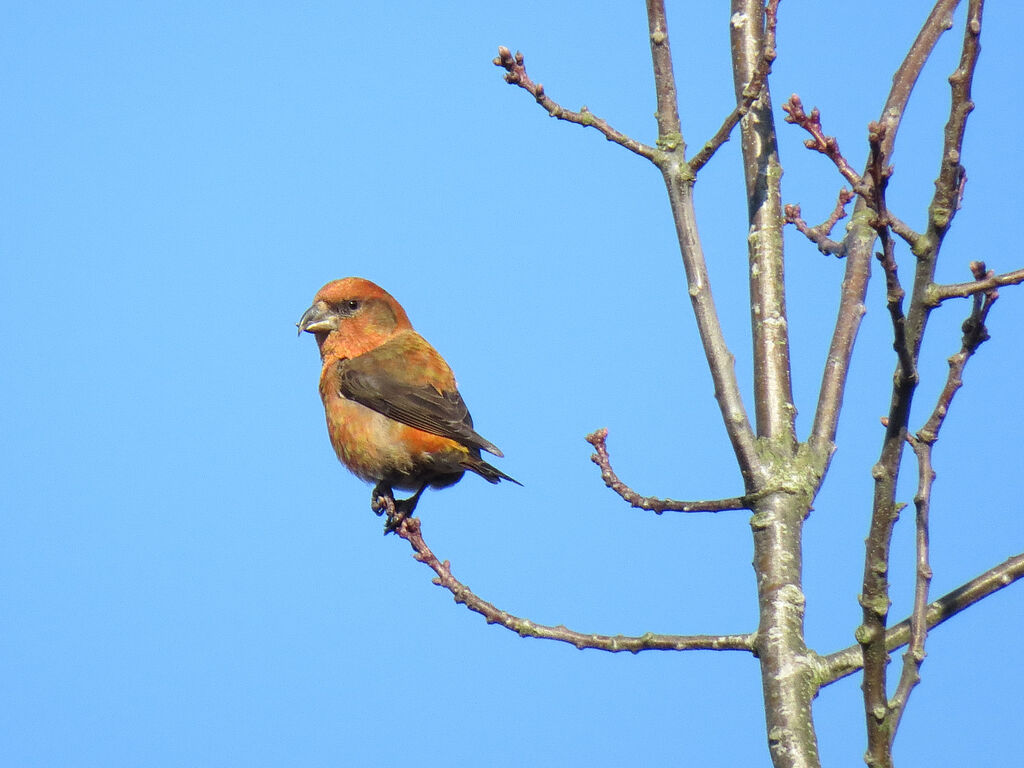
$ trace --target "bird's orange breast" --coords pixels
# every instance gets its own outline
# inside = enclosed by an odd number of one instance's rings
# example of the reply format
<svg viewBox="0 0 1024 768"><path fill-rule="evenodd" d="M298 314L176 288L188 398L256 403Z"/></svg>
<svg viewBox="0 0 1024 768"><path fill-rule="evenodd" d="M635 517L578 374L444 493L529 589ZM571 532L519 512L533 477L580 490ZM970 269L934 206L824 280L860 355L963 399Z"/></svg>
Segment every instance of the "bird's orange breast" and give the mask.
<svg viewBox="0 0 1024 768"><path fill-rule="evenodd" d="M424 475L462 473L461 461L469 455L468 449L453 440L426 432L396 421L328 389L322 393L330 441L339 459L348 469L361 478L370 482L384 480L399 488L415 490L425 480Z"/></svg>

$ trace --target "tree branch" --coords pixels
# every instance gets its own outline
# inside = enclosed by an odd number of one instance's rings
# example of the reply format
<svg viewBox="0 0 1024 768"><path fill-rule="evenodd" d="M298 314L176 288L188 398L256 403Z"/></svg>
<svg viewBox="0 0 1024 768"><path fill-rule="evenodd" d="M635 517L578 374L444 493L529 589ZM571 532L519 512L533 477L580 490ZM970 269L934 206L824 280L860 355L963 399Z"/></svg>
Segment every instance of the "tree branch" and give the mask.
<svg viewBox="0 0 1024 768"><path fill-rule="evenodd" d="M932 450L956 393L962 385L962 375L968 361L989 336L985 324L989 311L998 297L998 290L993 286L983 294L974 294L973 310L963 324L963 334L960 352L949 359L949 370L946 383L926 424L914 437L907 436L917 457L919 470L918 489L915 497L916 513L916 569L913 611L910 620L910 638L897 688L889 703L891 723L890 734L890 749L907 704L911 692L920 680L920 669L925 657L925 642L928 630L927 617L928 588L932 577L928 551L930 499L935 473L932 463ZM983 262L972 262L970 266L973 276L979 281L993 276Z"/></svg>
<svg viewBox="0 0 1024 768"><path fill-rule="evenodd" d="M825 366L813 425L809 441L824 474L834 450L834 442L854 344L865 309L864 305L875 233L870 228L870 214L866 213L867 203L861 198L855 207L848 235L843 242L847 256L846 267L837 319ZM938 0L893 78L893 83L878 122L886 127L881 149L885 157L891 157L901 120L914 85L940 36L953 25L952 14L961 0Z"/></svg>
<svg viewBox="0 0 1024 768"><path fill-rule="evenodd" d="M871 181L872 207L876 214L875 229L884 249L877 256L885 273L887 307L890 314L894 336L893 347L897 354L900 368L896 375L914 382L918 380L917 365L906 337L906 319L903 308L904 290L899 280L893 240L889 225L890 216L887 207L886 190L893 171L882 151L886 129L883 123L872 122L869 126L869 137L870 153L869 170Z"/></svg>
<svg viewBox="0 0 1024 768"><path fill-rule="evenodd" d="M839 258L845 256L843 243L831 240L829 236L839 220L846 217L846 205L855 197L855 193L844 187L839 190L836 205L827 219L818 226L811 227L801 218L802 214L801 207L797 204L784 206L785 222L793 225L813 243L817 246L820 252L833 255Z"/></svg>
<svg viewBox="0 0 1024 768"><path fill-rule="evenodd" d="M931 492L935 474L931 461L932 444L911 437L911 443L918 459L918 488L915 498L915 549L916 555L915 586L912 613L910 619L910 637L907 649L903 657L901 674L896 690L888 704L891 719L890 746L906 708L911 691L920 682L920 669L925 657L925 642L928 630L927 617L928 591L932 576L929 558L929 519Z"/></svg>
<svg viewBox="0 0 1024 768"><path fill-rule="evenodd" d="M762 466L758 455L755 437L745 410L735 372L734 358L725 341L710 286L707 264L698 235L693 200L693 174L685 159L685 144L681 133L666 16L663 0L647 0L648 22L657 101L658 146L663 152L659 164L665 182L687 280L689 296L725 426L748 491L754 490L762 480Z"/></svg>
<svg viewBox="0 0 1024 768"><path fill-rule="evenodd" d="M825 135L820 119L820 111L815 107L809 114L805 112L801 100L797 94L792 94L782 106L783 111L787 113L786 122L797 125L810 134L811 138L804 142L806 147L822 154L830 159L844 178L858 195L870 195L870 188L863 183L862 178L852 167L840 151L838 141L835 137Z"/></svg>
<svg viewBox="0 0 1024 768"><path fill-rule="evenodd" d="M758 436L773 441L780 456L791 457L796 451L795 416L791 382L789 334L785 292L783 226L784 220L781 193L782 172L769 85L764 82L750 108L750 113L740 124L744 178L748 208L748 237L749 280L753 360L755 422ZM734 0L731 7L730 40L733 64L733 81L737 102L741 104L747 101L749 84L763 78L774 55L777 3L764 4L764 0Z"/></svg>
<svg viewBox="0 0 1024 768"><path fill-rule="evenodd" d="M890 212L887 215L887 222L891 230L904 240L913 250L918 249L921 235L915 231L904 222Z"/></svg>
<svg viewBox="0 0 1024 768"><path fill-rule="evenodd" d="M514 56L506 46L499 46L498 55L492 62L506 70L505 81L528 91L550 116L576 124L596 129L610 141L618 144L643 157L654 162L658 153L657 149L637 141L613 128L604 120L594 115L585 105L577 112L565 108L547 96L542 85L531 80L526 71L523 54L517 51Z"/></svg>
<svg viewBox="0 0 1024 768"><path fill-rule="evenodd" d="M1012 557L929 604L926 613L926 622L929 629L933 629L964 610L1024 577L1024 552ZM860 645L852 645L842 650L819 658L821 686L825 686L857 672L864 667ZM911 633L911 623L909 617L889 628L885 634L885 645L888 650L895 650L908 643Z"/></svg>
<svg viewBox="0 0 1024 768"><path fill-rule="evenodd" d="M898 720L886 694L886 666L889 660L884 637L890 598L887 578L893 529L900 509L895 500L901 460L910 410L917 384L915 371L908 371L902 352L894 379L887 429L879 460L872 471L875 479L872 519L867 540L862 594L863 622L857 631L864 655L864 701L868 742L866 761L871 768L891 768L892 748ZM939 177L929 212L928 232L919 240L913 290L906 319L906 353L916 367L925 328L931 309L924 300L932 284L940 248L962 194L963 174L959 160L967 116L973 107L970 101L970 88L979 49L977 40L981 27L981 0L970 0L960 65L950 78L952 93L951 113L945 129L945 139Z"/></svg>
<svg viewBox="0 0 1024 768"><path fill-rule="evenodd" d="M591 456L591 460L601 469L601 476L607 487L615 492L634 508L652 511L659 515L666 511L687 512L714 512L730 510L750 509L751 500L747 496L708 501L682 501L642 496L621 481L612 468L606 444L608 430L603 428L587 435L586 440L595 447L596 453Z"/></svg>
<svg viewBox="0 0 1024 768"><path fill-rule="evenodd" d="M807 465L798 459L790 365L790 344L785 294L783 216L781 189L782 170L769 85L766 81L747 115L740 121L743 170L748 212L748 270L753 357L753 390L760 462L758 486L747 489L754 511L751 520L759 614L756 651L759 658L769 747L775 768L816 768L820 763L811 708L814 672L812 655L806 647L804 629L805 598L802 587L802 527L819 479L809 477ZM735 98L740 105L746 100L748 84L757 80L765 63L765 54L774 48L775 6L760 0L732 0L730 4L730 40Z"/></svg>
<svg viewBox="0 0 1024 768"><path fill-rule="evenodd" d="M932 577L928 551L928 522L932 487L935 477L932 461L932 451L955 394L962 385L963 372L970 358L989 337L985 322L992 305L998 298L998 290L991 286L983 295L975 293L971 315L963 322L963 334L960 352L949 359L949 370L946 383L926 424L914 437L907 436L917 457L919 471L918 490L915 497L916 513L916 571L913 610L910 620L910 638L897 688L889 703L891 721L890 736L890 747L903 715L911 692L920 680L920 669L925 657L925 642L928 630L927 617L928 588ZM984 262L972 262L970 266L973 276L979 281L992 277L994 273L987 271Z"/></svg>
<svg viewBox="0 0 1024 768"><path fill-rule="evenodd" d="M679 151L681 157L685 156L685 146L682 135L678 108L676 87L668 35L667 19L663 0L646 0L650 44L656 92L657 105L656 116L659 136L657 144L659 148L670 151Z"/></svg>
<svg viewBox="0 0 1024 768"><path fill-rule="evenodd" d="M756 68L740 95L737 105L716 133L689 162L692 171L696 174L711 158L723 144L729 140L731 132L736 125L750 110L752 106L760 97L774 61L777 56L776 43L776 31L778 7L780 0L768 0L765 10L765 33L761 54Z"/></svg>
<svg viewBox="0 0 1024 768"><path fill-rule="evenodd" d="M730 650L753 652L753 634L715 635L671 635L648 633L638 636L585 634L571 630L562 625L554 626L541 625L499 609L476 595L452 575L449 561L439 561L427 545L422 536L420 519L406 516L395 528L397 535L409 542L414 552L414 558L430 567L436 575L432 582L450 591L456 602L483 616L489 624L498 624L522 636L553 640L568 643L579 649L587 648L612 652L627 651L633 653L650 650Z"/></svg>
<svg viewBox="0 0 1024 768"><path fill-rule="evenodd" d="M951 90L951 104L950 115L944 130L944 144L941 159L939 176L935 183L935 191L929 210L928 226L925 236L929 251L936 254L961 202L966 175L960 160L962 156L962 145L968 117L975 107L971 97L972 85L980 49L980 38L984 0L969 0L960 64L949 78ZM918 272L926 271L929 265L933 267L934 257L923 259Z"/></svg>
<svg viewBox="0 0 1024 768"><path fill-rule="evenodd" d="M759 464L754 436L746 415L734 369L734 359L725 342L711 293L706 264L697 234L692 199L693 174L685 160L685 146L681 132L664 5L663 0L648 0L647 5L651 48L658 108L656 114L659 130L658 149L643 145L616 131L587 111L575 112L565 109L546 96L542 87L531 80L526 73L522 54L512 55L509 49L502 47L493 63L506 69L506 80L527 90L549 113L564 120L594 127L611 140L652 161L661 169L668 191L697 324L715 385L715 394L747 488L753 488Z"/></svg>
<svg viewBox="0 0 1024 768"><path fill-rule="evenodd" d="M908 315L908 329L916 357L932 306L927 299L932 288L939 250L962 198L966 174L960 160L962 156L962 145L968 116L974 107L971 97L971 87L980 50L980 38L983 4L982 0L969 0L960 63L949 79L951 90L950 114L945 127L939 175L935 183L935 191L929 207L928 225L925 234L921 236L916 254L918 258L911 305Z"/></svg>
<svg viewBox="0 0 1024 768"><path fill-rule="evenodd" d="M962 375L967 363L983 342L988 341L989 335L985 323L992 306L999 296L998 290L994 287L990 287L982 294L977 292L973 296L973 305L971 313L962 325L963 336L960 351L948 360L949 368L946 382L931 415L916 437L918 441L932 445L937 440L939 432L950 407L955 394L963 384ZM985 262L970 262L970 269L979 282L986 281L995 275L992 271L986 270Z"/></svg>
<svg viewBox="0 0 1024 768"><path fill-rule="evenodd" d="M925 300L935 306L944 301L951 298L964 298L987 291L992 288L1009 285L1016 285L1024 282L1024 268L998 275L990 272L986 277L969 282L953 284L933 284L929 290Z"/></svg>

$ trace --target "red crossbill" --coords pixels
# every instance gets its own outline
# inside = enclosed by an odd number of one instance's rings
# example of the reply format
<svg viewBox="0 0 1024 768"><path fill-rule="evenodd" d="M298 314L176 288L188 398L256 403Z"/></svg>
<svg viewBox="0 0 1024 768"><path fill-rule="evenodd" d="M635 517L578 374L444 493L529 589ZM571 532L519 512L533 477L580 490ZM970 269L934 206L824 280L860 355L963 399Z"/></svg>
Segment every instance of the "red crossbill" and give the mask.
<svg viewBox="0 0 1024 768"><path fill-rule="evenodd" d="M455 383L453 372L438 352L414 330L402 306L378 285L364 279L351 277L328 283L317 292L312 306L302 315L297 328L315 335L323 364L319 387L325 410L329 437L339 460L358 477L375 484L372 500L375 511L392 501L400 519L410 515L426 487L443 488L458 482L468 469L494 484L503 479L520 484L481 458L481 449L501 458L503 452L473 430L473 421ZM416 491L411 498L395 502L393 488Z"/></svg>

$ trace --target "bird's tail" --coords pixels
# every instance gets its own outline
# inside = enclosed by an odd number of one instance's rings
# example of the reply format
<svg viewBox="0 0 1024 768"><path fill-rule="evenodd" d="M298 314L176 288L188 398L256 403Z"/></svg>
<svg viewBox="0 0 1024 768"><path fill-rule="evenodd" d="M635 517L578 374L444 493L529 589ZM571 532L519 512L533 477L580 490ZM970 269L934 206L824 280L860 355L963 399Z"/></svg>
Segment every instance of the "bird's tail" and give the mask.
<svg viewBox="0 0 1024 768"><path fill-rule="evenodd" d="M461 462L461 466L468 470L472 471L491 483L497 483L501 480L505 480L516 484L522 486L521 483L492 465L483 460L477 456L470 456Z"/></svg>

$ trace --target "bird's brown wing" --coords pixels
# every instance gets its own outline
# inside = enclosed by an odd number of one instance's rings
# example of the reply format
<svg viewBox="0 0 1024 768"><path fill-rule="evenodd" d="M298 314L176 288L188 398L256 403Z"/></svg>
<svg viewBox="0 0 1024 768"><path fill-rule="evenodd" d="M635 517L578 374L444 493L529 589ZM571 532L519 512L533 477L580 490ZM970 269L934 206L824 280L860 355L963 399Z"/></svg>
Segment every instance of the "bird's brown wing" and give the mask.
<svg viewBox="0 0 1024 768"><path fill-rule="evenodd" d="M339 362L336 369L339 392L344 397L359 403L390 418L417 429L454 440L470 448L481 449L501 457L503 452L473 430L473 422L466 405L457 389L439 390L433 386L410 382L407 361L395 354L390 342L365 354Z"/></svg>

